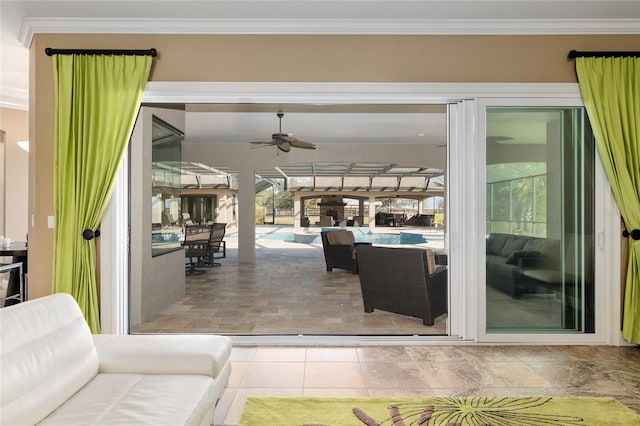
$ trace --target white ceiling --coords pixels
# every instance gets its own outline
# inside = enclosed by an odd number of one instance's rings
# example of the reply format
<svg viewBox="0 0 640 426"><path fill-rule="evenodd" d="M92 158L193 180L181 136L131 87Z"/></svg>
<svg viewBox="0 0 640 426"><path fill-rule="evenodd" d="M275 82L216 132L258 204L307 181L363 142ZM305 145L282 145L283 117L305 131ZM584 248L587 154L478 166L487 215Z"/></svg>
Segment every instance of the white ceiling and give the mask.
<svg viewBox="0 0 640 426"><path fill-rule="evenodd" d="M389 112L385 113L379 112L375 113L367 112L355 113L333 112L285 112L282 122L282 132L303 140L318 144L329 143L400 143L441 145L446 143L446 114L444 108L439 112L406 113L400 107L394 113L394 106L389 106ZM186 142L246 143L259 140L270 140L273 133L279 133L279 121L276 113L278 106L273 105L272 112L190 112L186 114Z"/></svg>

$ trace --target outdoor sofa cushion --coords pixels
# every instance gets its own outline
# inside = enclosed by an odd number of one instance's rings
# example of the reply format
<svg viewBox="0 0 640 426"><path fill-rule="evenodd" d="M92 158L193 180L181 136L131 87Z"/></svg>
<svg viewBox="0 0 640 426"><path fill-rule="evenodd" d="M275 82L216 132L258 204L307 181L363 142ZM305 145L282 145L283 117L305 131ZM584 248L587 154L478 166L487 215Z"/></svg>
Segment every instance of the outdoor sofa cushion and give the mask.
<svg viewBox="0 0 640 426"><path fill-rule="evenodd" d="M327 233L327 240L330 245L353 245L355 242L355 237L351 231L335 231Z"/></svg>

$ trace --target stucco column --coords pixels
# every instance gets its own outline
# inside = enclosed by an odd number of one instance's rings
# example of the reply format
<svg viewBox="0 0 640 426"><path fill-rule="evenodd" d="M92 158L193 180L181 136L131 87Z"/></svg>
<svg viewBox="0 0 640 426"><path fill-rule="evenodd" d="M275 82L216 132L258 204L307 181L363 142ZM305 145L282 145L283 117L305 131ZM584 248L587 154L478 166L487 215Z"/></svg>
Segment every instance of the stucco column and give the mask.
<svg viewBox="0 0 640 426"><path fill-rule="evenodd" d="M251 167L243 166L239 169L238 184L238 204L237 208L238 220L238 259L239 263L255 263L255 178L254 171Z"/></svg>
<svg viewBox="0 0 640 426"><path fill-rule="evenodd" d="M375 196L370 196L369 199L369 227L371 228L375 228L376 224L375 223L375 203L376 199Z"/></svg>
<svg viewBox="0 0 640 426"><path fill-rule="evenodd" d="M424 198L422 198L418 200L418 207L417 212L419 215L423 214L424 208L424 204L426 199Z"/></svg>
<svg viewBox="0 0 640 426"><path fill-rule="evenodd" d="M294 193L293 198L293 214L294 226L294 230L300 229L301 227L300 218L301 220L301 207L302 207L300 194L296 193Z"/></svg>
<svg viewBox="0 0 640 426"><path fill-rule="evenodd" d="M221 223L229 223L229 219L230 215L228 213L228 200L227 193L216 194L217 205L216 206L217 215L214 221Z"/></svg>
<svg viewBox="0 0 640 426"><path fill-rule="evenodd" d="M224 203L225 217L226 223L232 223L237 227L237 221L233 214L234 206L233 207L234 201L233 194L227 192L224 197ZM236 214L237 216L237 211Z"/></svg>

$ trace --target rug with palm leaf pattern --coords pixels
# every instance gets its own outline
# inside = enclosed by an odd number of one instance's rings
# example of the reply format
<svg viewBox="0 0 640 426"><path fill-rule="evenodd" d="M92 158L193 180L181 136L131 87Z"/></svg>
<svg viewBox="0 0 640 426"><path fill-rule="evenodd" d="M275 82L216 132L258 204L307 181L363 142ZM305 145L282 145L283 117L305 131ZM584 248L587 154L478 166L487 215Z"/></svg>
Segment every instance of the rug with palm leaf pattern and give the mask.
<svg viewBox="0 0 640 426"><path fill-rule="evenodd" d="M613 398L569 397L444 397L422 398L372 398L248 397L240 421L240 426L286 426L290 425L303 426L375 426L446 425L477 426L484 425L501 426L620 425L640 425L640 415Z"/></svg>

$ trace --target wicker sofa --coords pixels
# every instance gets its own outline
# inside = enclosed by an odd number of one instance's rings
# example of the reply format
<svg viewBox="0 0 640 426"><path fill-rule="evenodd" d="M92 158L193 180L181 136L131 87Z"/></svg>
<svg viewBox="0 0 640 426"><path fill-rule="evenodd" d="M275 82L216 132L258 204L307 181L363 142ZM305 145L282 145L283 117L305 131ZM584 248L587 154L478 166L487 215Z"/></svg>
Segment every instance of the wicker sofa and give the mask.
<svg viewBox="0 0 640 426"><path fill-rule="evenodd" d="M447 285L447 266L436 266L433 254L430 250L421 248L397 248L373 246L360 246L357 251L357 260L364 307L364 311L370 313L377 309L415 317L423 319L423 324L430 326L434 325L435 318L448 312Z"/></svg>
<svg viewBox="0 0 640 426"><path fill-rule="evenodd" d="M559 269L560 249L560 241L555 239L524 236L500 233L493 233L486 239L486 280L488 285L516 298L525 293L531 293L537 291L531 286L536 283L525 275L532 275L529 271L536 270L554 271Z"/></svg>

